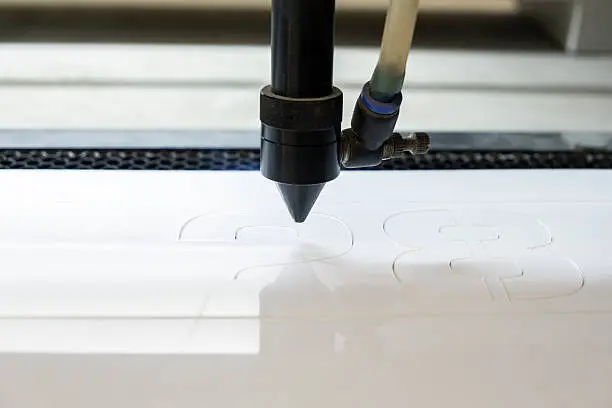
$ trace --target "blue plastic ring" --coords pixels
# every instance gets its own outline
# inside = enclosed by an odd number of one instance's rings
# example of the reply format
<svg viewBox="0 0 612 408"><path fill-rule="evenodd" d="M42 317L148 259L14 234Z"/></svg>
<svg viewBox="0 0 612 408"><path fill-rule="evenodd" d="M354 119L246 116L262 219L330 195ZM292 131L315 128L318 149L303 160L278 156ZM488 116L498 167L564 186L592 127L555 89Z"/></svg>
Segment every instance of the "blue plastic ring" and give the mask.
<svg viewBox="0 0 612 408"><path fill-rule="evenodd" d="M400 93L398 98L397 95L392 102L381 102L376 100L370 95L369 88L369 82L363 88L361 94L361 100L364 106L369 110L377 114L382 115L390 115L394 114L399 110L402 99Z"/></svg>

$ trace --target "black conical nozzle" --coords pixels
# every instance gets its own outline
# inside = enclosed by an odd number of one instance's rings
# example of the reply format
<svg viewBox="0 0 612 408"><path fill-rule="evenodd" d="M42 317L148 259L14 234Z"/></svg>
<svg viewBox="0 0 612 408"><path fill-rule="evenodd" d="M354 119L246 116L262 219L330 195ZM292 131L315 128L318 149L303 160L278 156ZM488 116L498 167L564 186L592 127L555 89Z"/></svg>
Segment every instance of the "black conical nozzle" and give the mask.
<svg viewBox="0 0 612 408"><path fill-rule="evenodd" d="M300 223L304 222L308 216L325 184L299 185L291 184L277 183L277 186L288 209L288 210L295 222Z"/></svg>

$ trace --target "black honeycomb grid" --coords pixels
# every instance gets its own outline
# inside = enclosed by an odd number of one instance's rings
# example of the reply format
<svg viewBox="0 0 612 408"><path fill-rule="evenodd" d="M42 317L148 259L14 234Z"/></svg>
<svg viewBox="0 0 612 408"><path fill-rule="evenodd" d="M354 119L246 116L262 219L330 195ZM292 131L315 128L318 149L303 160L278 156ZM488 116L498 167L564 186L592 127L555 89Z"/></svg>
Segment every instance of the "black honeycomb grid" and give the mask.
<svg viewBox="0 0 612 408"><path fill-rule="evenodd" d="M0 149L0 169L68 169L91 170L201 170L224 171L246 171L259 169L259 151L254 149L229 150L223 149L38 149ZM504 152L446 151L432 152L422 156L407 156L389 161L374 169L393 170L432 170L447 169L464 170L487 169L612 169L612 151L594 151L553 152Z"/></svg>

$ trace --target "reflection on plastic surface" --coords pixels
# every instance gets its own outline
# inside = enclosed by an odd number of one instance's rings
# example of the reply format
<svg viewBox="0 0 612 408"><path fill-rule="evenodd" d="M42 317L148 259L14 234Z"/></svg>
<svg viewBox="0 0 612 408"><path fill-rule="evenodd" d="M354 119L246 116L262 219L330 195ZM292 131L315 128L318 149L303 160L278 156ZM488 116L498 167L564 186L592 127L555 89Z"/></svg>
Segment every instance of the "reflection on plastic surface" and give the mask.
<svg viewBox="0 0 612 408"><path fill-rule="evenodd" d="M304 224L294 225L286 213L274 210L266 212L246 211L211 212L176 224L174 242L65 243L61 242L3 245L0 249L4 267L0 272L0 317L199 318L314 318L408 316L469 313L596 312L612 310L612 299L594 284L585 284L585 273L590 275L590 282L599 282L603 273L588 266L598 259L572 256L590 248L578 245L559 247L567 235L553 237L550 226L534 215L528 215L534 205L514 205L505 210L486 205L453 205L434 203L404 206L409 209L379 220L362 213L363 205L328 206L329 213L341 215L343 219L321 213L315 214ZM556 204L541 204L542 211L558 211ZM565 219L576 210L570 208L559 213ZM555 220L554 228L565 228L566 221ZM137 229L142 221L129 218Z"/></svg>
<svg viewBox="0 0 612 408"><path fill-rule="evenodd" d="M232 281L228 281L207 298L200 315L210 317L250 317L274 315L274 310L267 310L259 303L265 292L281 284L289 276L288 284L296 287L297 291L292 291L287 287L280 291L279 296L286 296L287 311L297 303L296 297L303 293L308 293L308 298L303 308L310 313L324 314L329 308L322 304L313 286L321 285L315 275L311 263L329 261L347 254L353 246L353 236L348 226L339 220L329 215L313 213L305 224L295 224L286 212L274 211L262 213L245 211L207 214L190 220L180 229L179 241L204 244L227 244L225 250L232 252L232 256L245 259L250 266L236 270ZM253 246L258 249L256 253L252 251Z"/></svg>
<svg viewBox="0 0 612 408"><path fill-rule="evenodd" d="M612 254L607 243L611 242L612 213L611 174L562 172L396 173L350 173L329 184L313 218L301 227L291 224L275 191L256 174L159 173L14 173L0 173L5 199L0 202L0 377L0 405L13 408L55 406L105 408L127 400L132 406L169 407L207 405L229 407L359 407L411 405L430 408L464 405L474 408L561 407L609 408L612 404ZM72 202L70 211L47 205L46 200ZM58 235L52 231L53 219L70 223ZM597 181L597 188L584 188Z"/></svg>
<svg viewBox="0 0 612 408"><path fill-rule="evenodd" d="M429 199L456 185L432 173L411 175L410 186L426 178L427 189L418 202L408 190L397 190L385 200L362 196L361 189L376 189L381 181L395 186L395 174L380 173L377 177L344 175L323 199L305 224L293 224L272 187L260 191L256 174L233 175L229 184L218 174L143 176L110 174L106 183L115 196L92 189L86 176L68 173L60 189L35 177L7 185L11 197L26 196L38 185L57 202L71 203L72 211L62 211L62 222L70 221L68 239L56 239L46 231L51 223L30 225L26 230L34 236L30 242L24 232L13 242L8 239L30 213L51 220L58 209L41 202L29 202L24 210L13 199L2 202L4 235L0 245L0 319L65 319L192 320L180 346L172 342L174 350L196 350L201 353L249 354L261 351L264 325L272 321L330 321L336 350L350 348L354 321L371 321L374 326L391 319L475 316L540 316L570 314L594 315L612 313L612 257L603 242L608 242L611 228L598 228L612 221L612 205L600 199L575 204L562 184L540 182L548 195L565 195L550 202L506 202L494 196L490 189L471 188L468 202ZM506 180L503 191L522 188L526 180L517 173L516 180ZM78 235L84 219L104 228ZM197 190L191 176L201 180ZM129 197L133 200L123 204L120 197ZM144 180L156 181L149 188ZM161 186L169 193L159 195Z"/></svg>

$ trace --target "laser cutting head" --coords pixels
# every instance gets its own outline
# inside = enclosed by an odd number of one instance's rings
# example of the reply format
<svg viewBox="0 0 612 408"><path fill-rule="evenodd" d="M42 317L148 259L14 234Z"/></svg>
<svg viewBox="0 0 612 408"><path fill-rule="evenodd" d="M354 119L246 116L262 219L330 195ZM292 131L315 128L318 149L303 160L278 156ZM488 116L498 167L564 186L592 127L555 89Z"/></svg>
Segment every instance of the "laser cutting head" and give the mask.
<svg viewBox="0 0 612 408"><path fill-rule="evenodd" d="M423 134L415 134L405 137L394 133L402 97L401 90L406 62L419 0L393 0L389 9L383 40L389 46L381 48L381 57L372 78L372 84L367 82L356 104L350 129L341 132L342 110L342 92L332 85L333 65L335 1L331 0L274 0L272 6L272 84L262 89L260 97L260 119L262 123L261 144L261 172L267 178L275 182L290 213L296 222L303 222L307 217L325 184L338 176L342 165L353 168L375 166L406 151L413 153L423 153L430 139Z"/></svg>

